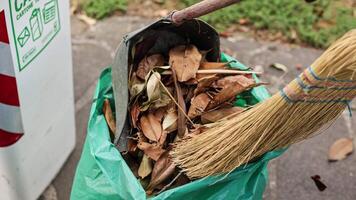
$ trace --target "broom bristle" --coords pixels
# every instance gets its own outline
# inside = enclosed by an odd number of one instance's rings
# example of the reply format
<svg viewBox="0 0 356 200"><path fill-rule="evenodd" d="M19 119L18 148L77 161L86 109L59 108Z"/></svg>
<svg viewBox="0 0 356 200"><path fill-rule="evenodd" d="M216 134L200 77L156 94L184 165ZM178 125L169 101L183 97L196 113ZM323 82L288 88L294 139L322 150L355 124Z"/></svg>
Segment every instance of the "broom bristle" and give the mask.
<svg viewBox="0 0 356 200"><path fill-rule="evenodd" d="M331 46L307 69L296 79L287 85L284 89L267 100L244 112L234 117L217 122L209 125L209 129L198 135L176 142L171 154L174 163L185 171L188 177L194 179L217 174L230 172L241 165L259 157L269 151L286 147L292 144L308 138L315 134L318 130L334 121L345 109L347 105L356 95L356 29L346 34Z"/></svg>

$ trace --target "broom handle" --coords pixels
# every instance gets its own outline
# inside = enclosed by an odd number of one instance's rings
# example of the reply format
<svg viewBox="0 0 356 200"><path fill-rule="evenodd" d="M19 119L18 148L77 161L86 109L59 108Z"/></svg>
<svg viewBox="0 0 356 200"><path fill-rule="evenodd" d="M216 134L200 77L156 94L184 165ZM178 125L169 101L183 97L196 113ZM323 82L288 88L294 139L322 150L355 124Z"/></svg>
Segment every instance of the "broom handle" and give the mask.
<svg viewBox="0 0 356 200"><path fill-rule="evenodd" d="M186 20L197 18L215 11L229 6L236 3L238 3L242 0L204 0L184 9L179 11L173 11L169 17L174 24L178 25L182 23ZM305 0L305 2L310 3L314 2L316 0Z"/></svg>
<svg viewBox="0 0 356 200"><path fill-rule="evenodd" d="M178 25L182 23L186 20L194 19L207 14L226 7L236 3L240 2L240 0L205 0L179 11L174 11L171 15L171 19L173 23Z"/></svg>

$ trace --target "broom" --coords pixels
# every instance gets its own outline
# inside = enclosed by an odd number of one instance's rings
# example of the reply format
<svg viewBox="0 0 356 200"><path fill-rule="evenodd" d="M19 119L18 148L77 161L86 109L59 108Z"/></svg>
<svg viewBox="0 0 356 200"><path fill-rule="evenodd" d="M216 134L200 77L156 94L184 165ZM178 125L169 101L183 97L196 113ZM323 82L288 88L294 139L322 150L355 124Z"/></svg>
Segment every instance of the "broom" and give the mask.
<svg viewBox="0 0 356 200"><path fill-rule="evenodd" d="M171 152L172 161L178 166L192 179L229 172L240 166L256 159L268 151L283 148L312 136L322 128L332 123L341 114L356 95L356 29L347 33L330 47L308 68L282 90L267 100L242 113L230 116L215 123L209 124L206 131L198 135L191 135L175 143Z"/></svg>

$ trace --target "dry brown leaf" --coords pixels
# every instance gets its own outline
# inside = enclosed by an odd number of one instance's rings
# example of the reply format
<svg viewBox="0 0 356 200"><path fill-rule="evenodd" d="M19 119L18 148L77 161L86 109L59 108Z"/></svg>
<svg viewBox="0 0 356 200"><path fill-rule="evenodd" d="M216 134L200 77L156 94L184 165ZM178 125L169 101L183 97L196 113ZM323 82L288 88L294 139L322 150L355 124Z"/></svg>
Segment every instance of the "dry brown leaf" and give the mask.
<svg viewBox="0 0 356 200"><path fill-rule="evenodd" d="M313 180L319 191L321 191L321 192L325 190L327 187L321 180L321 177L318 175L313 175L315 176L311 176L312 181Z"/></svg>
<svg viewBox="0 0 356 200"><path fill-rule="evenodd" d="M204 111L205 109L208 105L211 99L210 98L206 93L202 93L192 99L191 101L191 105L188 112L188 117L192 118L192 119L196 117L201 115Z"/></svg>
<svg viewBox="0 0 356 200"><path fill-rule="evenodd" d="M77 12L79 7L79 0L71 0L70 3L71 1L70 6L70 13L73 14Z"/></svg>
<svg viewBox="0 0 356 200"><path fill-rule="evenodd" d="M185 96L185 102L186 104L191 102L189 101L195 96L196 96L194 93L195 87L189 87L187 94Z"/></svg>
<svg viewBox="0 0 356 200"><path fill-rule="evenodd" d="M164 117L162 124L163 130L168 133L170 133L176 130L177 130L178 125L177 120L178 122L178 115L176 110L175 109L171 109L169 110L168 110Z"/></svg>
<svg viewBox="0 0 356 200"><path fill-rule="evenodd" d="M353 140L349 138L341 138L334 142L330 148L329 151L328 157L329 161L337 161L345 159L345 158L353 152Z"/></svg>
<svg viewBox="0 0 356 200"><path fill-rule="evenodd" d="M234 113L241 113L245 110L243 108L237 107L233 107L229 108L223 108L204 113L201 116L201 120L203 124L215 122Z"/></svg>
<svg viewBox="0 0 356 200"><path fill-rule="evenodd" d="M230 101L236 98L236 96L244 91L248 90L254 87L264 84L265 83L256 83L253 79L245 78L247 77L240 75L236 75L238 76L229 76L224 78L217 81L215 86L218 88L223 88L210 102L206 109L206 110L210 110L222 104L222 103Z"/></svg>
<svg viewBox="0 0 356 200"><path fill-rule="evenodd" d="M153 72L149 79L148 78L147 85L147 93L148 101L151 102L152 102L160 98L161 91L160 88L160 81L161 77L159 73L157 72Z"/></svg>
<svg viewBox="0 0 356 200"><path fill-rule="evenodd" d="M130 96L131 100L133 98L143 91L145 86L145 82L142 81L138 79L136 73L133 73L130 80L129 85L129 90L131 97Z"/></svg>
<svg viewBox="0 0 356 200"><path fill-rule="evenodd" d="M242 25L248 25L250 23L249 19L242 18L240 19L239 20L239 24Z"/></svg>
<svg viewBox="0 0 356 200"><path fill-rule="evenodd" d="M172 101L168 94L163 91L161 91L161 95L159 99L158 100L153 102L153 104L151 104L150 108L155 109L161 108L166 106L170 104Z"/></svg>
<svg viewBox="0 0 356 200"><path fill-rule="evenodd" d="M129 138L127 142L127 146L128 152L132 153L136 152L137 148L137 141L133 139Z"/></svg>
<svg viewBox="0 0 356 200"><path fill-rule="evenodd" d="M274 63L269 66L273 68L274 68L280 71L284 71L282 72L286 73L288 72L288 69L285 65L278 63Z"/></svg>
<svg viewBox="0 0 356 200"><path fill-rule="evenodd" d="M181 138L184 136L187 128L186 123L187 120L185 116L186 110L186 105L183 96L181 87L178 82L177 79L177 77L174 70L173 72L172 70L172 74L176 91L177 102L181 109L178 109L178 118L177 122L178 122L177 126L178 131L177 135Z"/></svg>
<svg viewBox="0 0 356 200"><path fill-rule="evenodd" d="M195 124L192 129L189 130L188 138L189 137L194 137L194 135L198 135L207 130L207 127L203 125L199 124Z"/></svg>
<svg viewBox="0 0 356 200"><path fill-rule="evenodd" d="M146 138L142 132L137 132L138 142L138 143L143 142L148 142L148 138Z"/></svg>
<svg viewBox="0 0 356 200"><path fill-rule="evenodd" d="M162 154L155 164L155 165L152 171L150 184L149 185L147 189L148 191L152 191L159 185L166 180L170 178L173 174L175 170L175 166L169 157L169 153L167 150L166 152Z"/></svg>
<svg viewBox="0 0 356 200"><path fill-rule="evenodd" d="M139 142L137 146L140 150L145 151L143 152L153 160L157 161L158 159L165 151L160 145L156 144L152 144L145 142Z"/></svg>
<svg viewBox="0 0 356 200"><path fill-rule="evenodd" d="M140 119L140 126L143 133L147 138L153 141L157 142L160 138L162 134L162 126L159 119L152 113L148 113L147 115L143 115Z"/></svg>
<svg viewBox="0 0 356 200"><path fill-rule="evenodd" d="M77 18L85 23L90 26L91 26L95 25L97 21L95 19L88 16L84 14L79 14L78 13Z"/></svg>
<svg viewBox="0 0 356 200"><path fill-rule="evenodd" d="M164 65L164 58L162 55L158 54L153 54L155 55L147 56L139 63L139 64L136 72L138 77L144 80L148 73L156 66L160 66Z"/></svg>
<svg viewBox="0 0 356 200"><path fill-rule="evenodd" d="M252 79L242 75L236 75L234 76L227 76L218 80L217 80L213 86L217 88L221 88L223 89L231 86L232 85L236 84L236 83L242 86L243 87L247 87L255 83L255 80Z"/></svg>
<svg viewBox="0 0 356 200"><path fill-rule="evenodd" d="M223 38L227 38L233 36L233 32L227 31L222 31L224 32L219 32L219 36Z"/></svg>
<svg viewBox="0 0 356 200"><path fill-rule="evenodd" d="M206 76L198 80L198 84L195 90L194 89L194 94L197 95L203 92L207 91L214 81L218 80L219 78L219 76L215 75L208 75L210 76Z"/></svg>
<svg viewBox="0 0 356 200"><path fill-rule="evenodd" d="M138 175L143 179L149 175L150 173L151 175L152 169L152 162L150 158L146 155L144 154L140 165L138 171Z"/></svg>
<svg viewBox="0 0 356 200"><path fill-rule="evenodd" d="M163 107L160 108L155 111L154 112L155 117L160 120L158 121L161 122L162 122L163 117L164 117L166 112L166 108L161 108Z"/></svg>
<svg viewBox="0 0 356 200"><path fill-rule="evenodd" d="M161 78L161 75L157 72L153 72L149 78L148 79L146 87L146 91L148 99L146 102L144 102L140 108L141 111L145 111L149 108L157 109L158 108L166 106L170 103L171 103L171 99L162 87L160 82Z"/></svg>
<svg viewBox="0 0 356 200"><path fill-rule="evenodd" d="M131 107L130 109L131 121L133 127L136 128L137 128L137 124L140 113L140 108L137 102L135 102Z"/></svg>
<svg viewBox="0 0 356 200"><path fill-rule="evenodd" d="M116 133L116 122L110 105L110 101L107 99L105 99L104 102L103 107L103 111L105 119L109 127L110 131L114 134Z"/></svg>
<svg viewBox="0 0 356 200"><path fill-rule="evenodd" d="M167 138L167 132L165 131L163 131L161 136L158 142L158 143L160 146L164 146L165 143Z"/></svg>
<svg viewBox="0 0 356 200"><path fill-rule="evenodd" d="M190 45L186 46L183 45L172 48L169 53L169 63L172 68L173 71L175 71L178 79L178 81L183 82L196 77L196 73L199 68L200 63L202 58L202 56L198 49L193 45Z"/></svg>

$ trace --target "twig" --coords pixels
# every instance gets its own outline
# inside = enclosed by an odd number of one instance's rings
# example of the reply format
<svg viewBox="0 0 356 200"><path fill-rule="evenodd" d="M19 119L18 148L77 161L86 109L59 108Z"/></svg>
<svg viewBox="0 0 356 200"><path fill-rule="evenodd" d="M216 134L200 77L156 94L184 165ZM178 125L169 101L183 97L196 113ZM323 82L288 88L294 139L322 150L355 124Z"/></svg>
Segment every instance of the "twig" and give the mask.
<svg viewBox="0 0 356 200"><path fill-rule="evenodd" d="M168 189L182 174L182 170L181 172L179 172L175 178L169 183L162 188L158 193L159 194L164 191Z"/></svg>
<svg viewBox="0 0 356 200"><path fill-rule="evenodd" d="M168 95L174 102L180 110L192 125L194 124L185 112L174 98L166 87L160 79L155 73L151 73L154 74L159 81L161 85L167 93Z"/></svg>
<svg viewBox="0 0 356 200"><path fill-rule="evenodd" d="M261 72L251 71L245 71L230 69L208 69L206 70L199 70L198 69L197 74L262 74ZM171 75L172 73L172 71L171 70L167 70L160 74L165 75Z"/></svg>

